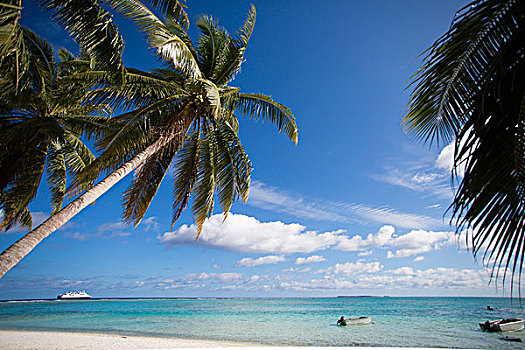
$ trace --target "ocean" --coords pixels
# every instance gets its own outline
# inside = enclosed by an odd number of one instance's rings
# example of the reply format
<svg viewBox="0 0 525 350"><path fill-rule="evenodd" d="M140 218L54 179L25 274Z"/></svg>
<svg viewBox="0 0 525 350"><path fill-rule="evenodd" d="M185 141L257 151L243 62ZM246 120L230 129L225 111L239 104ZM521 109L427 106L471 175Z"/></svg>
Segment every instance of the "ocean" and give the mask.
<svg viewBox="0 0 525 350"><path fill-rule="evenodd" d="M477 322L500 318L524 318L525 312L517 299L496 298L380 297L346 297L342 298L185 299L99 299L71 301L62 300L18 301L0 302L0 329L108 333L196 339L234 341L286 346L356 346L437 347L491 349L525 349L525 344L505 341L499 338L506 336L521 337L525 343L525 331L508 334L481 332ZM346 317L371 316L374 324L341 327L336 325L337 320L342 315ZM496 310L492 311L487 310L488 304Z"/></svg>

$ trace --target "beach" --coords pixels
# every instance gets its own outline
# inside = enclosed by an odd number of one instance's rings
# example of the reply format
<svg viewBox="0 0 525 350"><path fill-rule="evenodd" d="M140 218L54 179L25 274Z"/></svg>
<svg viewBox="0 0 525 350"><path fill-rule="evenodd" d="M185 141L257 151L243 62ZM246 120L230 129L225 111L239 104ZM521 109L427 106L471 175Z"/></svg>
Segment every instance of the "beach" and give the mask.
<svg viewBox="0 0 525 350"><path fill-rule="evenodd" d="M110 350L141 349L169 349L192 348L218 348L222 349L235 348L249 348L256 347L262 349L271 347L255 344L218 341L194 340L183 339L117 335L82 333L49 332L14 331L0 331L0 348L6 350L47 350L51 349L56 350L77 350L99 349ZM367 349L382 350L392 350L401 348L385 347L352 347L351 350L363 350ZM309 350L320 349L329 349L329 347L308 347ZM403 350L422 350L431 348L403 348ZM285 347L289 350L304 349L304 347ZM334 348L335 349L342 349L340 347Z"/></svg>
<svg viewBox="0 0 525 350"><path fill-rule="evenodd" d="M186 348L210 348L251 347L258 346L254 344L220 341L194 340L171 338L164 338L110 334L55 332L11 331L0 331L0 348L7 350L46 349L103 349L107 350L128 349L163 349Z"/></svg>

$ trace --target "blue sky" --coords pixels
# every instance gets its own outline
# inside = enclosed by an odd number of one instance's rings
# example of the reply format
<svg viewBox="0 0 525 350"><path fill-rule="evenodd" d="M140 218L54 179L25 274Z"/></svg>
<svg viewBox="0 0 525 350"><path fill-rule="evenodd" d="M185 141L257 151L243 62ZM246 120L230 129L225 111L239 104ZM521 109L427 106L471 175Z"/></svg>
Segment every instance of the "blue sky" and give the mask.
<svg viewBox="0 0 525 350"><path fill-rule="evenodd" d="M124 180L48 238L0 281L0 299L21 298L51 298L69 289L84 289L96 297L139 296L324 296L367 294L376 295L449 295L472 296L503 295L492 285L488 286L488 274L453 233L445 213L452 197L450 178L451 147L422 145L402 131L401 121L409 93L405 90L411 76L418 68L420 54L447 30L455 12L467 2L454 0L415 1L205 1L189 0L187 9L192 23L190 34L195 39L198 33L193 25L199 14L210 14L232 33L241 25L252 2L257 7L257 22L241 73L232 85L241 87L244 92L264 92L291 108L300 127L299 144L295 146L269 124L258 124L241 117L240 136L254 166L249 202L235 204L227 220L217 211L205 225L201 237L196 242L190 209L171 227L171 175L166 178L142 223L135 229L122 223L120 197L129 180ZM125 43L125 66L145 69L156 68L157 61L138 32L126 21L116 15ZM75 49L74 43L29 0L21 21L47 38L55 45ZM48 194L43 186L36 200L30 205L37 223L50 214ZM5 249L24 234L21 228L0 235L0 248Z"/></svg>

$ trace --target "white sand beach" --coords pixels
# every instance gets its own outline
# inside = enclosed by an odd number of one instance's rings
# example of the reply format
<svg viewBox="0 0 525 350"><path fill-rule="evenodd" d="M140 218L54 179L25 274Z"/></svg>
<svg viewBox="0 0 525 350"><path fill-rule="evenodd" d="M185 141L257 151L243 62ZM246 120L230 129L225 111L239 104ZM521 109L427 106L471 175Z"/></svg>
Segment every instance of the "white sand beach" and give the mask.
<svg viewBox="0 0 525 350"><path fill-rule="evenodd" d="M141 349L169 349L192 348L219 348L223 349L234 348L249 348L256 347L260 349L269 348L279 348L256 344L235 342L179 339L120 335L81 333L55 332L13 331L0 331L0 349L5 350L81 350L97 349L112 350ZM428 350L431 348L413 348L383 347L376 348L360 347L352 347L351 350L391 350L395 349L404 350ZM305 347L285 347L288 350L305 349ZM313 347L306 347L307 350L322 349L329 349L331 348ZM345 349L345 347L338 347L332 349ZM448 350L442 348L439 350Z"/></svg>
<svg viewBox="0 0 525 350"><path fill-rule="evenodd" d="M70 349L103 349L107 350L128 349L164 349L187 348L219 348L242 347L252 347L258 345L246 343L183 339L134 336L120 335L83 333L53 332L11 331L0 331L0 349L6 350L51 349L55 350Z"/></svg>

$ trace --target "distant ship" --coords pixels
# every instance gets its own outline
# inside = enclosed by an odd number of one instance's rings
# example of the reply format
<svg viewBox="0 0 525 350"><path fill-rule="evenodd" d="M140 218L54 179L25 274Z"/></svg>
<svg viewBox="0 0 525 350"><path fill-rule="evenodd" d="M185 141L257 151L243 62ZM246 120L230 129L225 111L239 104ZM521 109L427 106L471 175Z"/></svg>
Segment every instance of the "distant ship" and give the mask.
<svg viewBox="0 0 525 350"><path fill-rule="evenodd" d="M68 292L64 294L59 294L57 297L57 299L91 299L91 296L84 291L76 291L74 292Z"/></svg>

